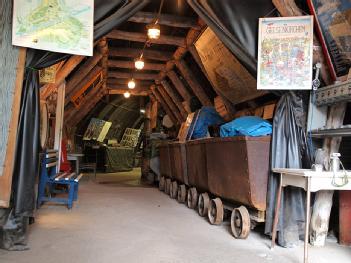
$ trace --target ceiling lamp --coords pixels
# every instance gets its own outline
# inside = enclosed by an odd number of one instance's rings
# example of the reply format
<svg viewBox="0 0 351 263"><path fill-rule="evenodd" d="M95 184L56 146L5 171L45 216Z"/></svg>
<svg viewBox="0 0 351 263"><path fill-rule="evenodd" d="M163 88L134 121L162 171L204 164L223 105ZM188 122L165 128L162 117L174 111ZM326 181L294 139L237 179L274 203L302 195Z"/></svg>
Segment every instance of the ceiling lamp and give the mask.
<svg viewBox="0 0 351 263"><path fill-rule="evenodd" d="M125 98L129 98L131 96L130 92L126 92L123 94Z"/></svg>
<svg viewBox="0 0 351 263"><path fill-rule="evenodd" d="M135 68L138 70L142 70L144 68L144 64L145 64L143 60L142 61L142 57L141 57L135 60Z"/></svg>
<svg viewBox="0 0 351 263"><path fill-rule="evenodd" d="M158 39L160 36L160 27L158 23L157 24L157 20L156 22L151 24L147 25L147 34L149 39Z"/></svg>
<svg viewBox="0 0 351 263"><path fill-rule="evenodd" d="M135 79L131 79L128 83L128 88L130 89L134 89L136 85L135 81L133 80Z"/></svg>

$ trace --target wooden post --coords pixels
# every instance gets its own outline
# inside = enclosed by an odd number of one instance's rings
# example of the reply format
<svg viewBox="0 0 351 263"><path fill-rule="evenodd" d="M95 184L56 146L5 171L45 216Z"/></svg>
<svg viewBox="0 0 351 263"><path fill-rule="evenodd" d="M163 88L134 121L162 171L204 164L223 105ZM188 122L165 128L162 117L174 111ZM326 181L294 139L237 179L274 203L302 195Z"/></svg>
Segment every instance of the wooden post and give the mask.
<svg viewBox="0 0 351 263"><path fill-rule="evenodd" d="M18 124L20 112L21 99L23 84L24 73L26 58L26 48L20 48L19 50L17 63L16 76L14 87L12 103L12 110L7 137L7 142L6 153L3 166L2 175L0 175L0 207L9 207L11 193L12 179L14 166L15 156L15 152L17 133Z"/></svg>
<svg viewBox="0 0 351 263"><path fill-rule="evenodd" d="M207 95L205 91L198 82L196 78L192 72L190 68L189 68L184 60L179 60L174 62L184 78L192 89L194 93L199 99L203 106L213 106L213 104Z"/></svg>
<svg viewBox="0 0 351 263"><path fill-rule="evenodd" d="M192 96L186 88L176 73L172 70L168 72L167 71L167 76L169 77L173 84L176 88L181 96L182 96L185 101L190 101L192 97Z"/></svg>
<svg viewBox="0 0 351 263"><path fill-rule="evenodd" d="M310 241L312 245L317 246L324 246L325 240L327 236L329 224L330 214L331 209L333 201L333 191L319 191L316 193L311 220ZM327 124L327 128L339 128L343 123L344 118L346 109L346 103L339 103L330 107L328 114ZM324 162L324 166L329 170L329 160L330 154L334 152L338 152L341 140L341 137L333 137L324 139L323 148L326 153Z"/></svg>
<svg viewBox="0 0 351 263"><path fill-rule="evenodd" d="M151 129L153 129L157 128L157 124L158 110L158 103L154 96L152 95L150 95L151 104L151 108L150 123Z"/></svg>
<svg viewBox="0 0 351 263"><path fill-rule="evenodd" d="M145 110L144 127L143 146L143 150L142 173L142 177L143 179L147 179L150 169L150 153L151 155L149 144L151 132L150 117L151 119L151 104L150 102L146 104Z"/></svg>
<svg viewBox="0 0 351 263"><path fill-rule="evenodd" d="M57 96L56 112L55 121L55 132L54 145L54 149L58 150L59 152L59 160L61 160L61 145L63 128L64 124L63 125L64 110L65 90L65 83L63 83L58 87ZM57 172L59 172L60 168L60 161L57 167Z"/></svg>

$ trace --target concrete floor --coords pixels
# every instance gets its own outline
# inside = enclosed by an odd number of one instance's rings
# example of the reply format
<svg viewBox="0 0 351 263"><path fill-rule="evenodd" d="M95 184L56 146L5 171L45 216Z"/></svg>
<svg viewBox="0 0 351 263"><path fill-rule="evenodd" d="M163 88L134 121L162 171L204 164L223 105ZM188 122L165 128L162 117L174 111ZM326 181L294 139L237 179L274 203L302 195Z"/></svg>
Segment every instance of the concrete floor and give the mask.
<svg viewBox="0 0 351 263"><path fill-rule="evenodd" d="M247 240L236 240L231 236L228 223L218 226L212 226L195 212L171 199L156 188L140 185L138 178L139 170L132 173L123 173L107 175L98 175L97 183L86 178L80 183L79 198L72 211L61 205L44 205L38 212L36 222L30 229L29 242L30 250L21 252L11 252L0 250L0 262L64 263L86 263L123 262L193 263L246 262L252 263L265 262L302 262L303 249L301 244L298 248L288 249L276 247L274 251L269 250L270 239L253 230ZM351 248L339 246L334 242L328 242L325 248L310 248L310 263L351 262Z"/></svg>

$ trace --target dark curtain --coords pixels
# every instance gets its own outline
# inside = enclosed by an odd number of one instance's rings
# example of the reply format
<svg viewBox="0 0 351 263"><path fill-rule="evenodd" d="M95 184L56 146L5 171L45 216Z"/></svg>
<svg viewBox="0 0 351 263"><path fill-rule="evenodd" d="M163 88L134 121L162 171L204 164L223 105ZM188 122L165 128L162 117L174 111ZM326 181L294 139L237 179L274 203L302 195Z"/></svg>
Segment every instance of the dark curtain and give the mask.
<svg viewBox="0 0 351 263"><path fill-rule="evenodd" d="M271 168L310 168L312 163L307 146L305 131L306 113L304 99L292 92L286 92L280 99L276 107L276 111L273 121L273 128L271 154ZM278 233L278 244L285 247L291 247L297 245L299 240L299 234L303 233L303 229L305 221L305 193L303 189L292 187L285 187L282 196L281 209L279 214ZM267 202L265 234L271 234L272 228L277 194L279 183L279 179L278 174L271 173L269 179L267 195Z"/></svg>
<svg viewBox="0 0 351 263"><path fill-rule="evenodd" d="M28 49L27 53L26 68L24 80L20 111L20 115L16 148L15 165L13 177L11 205L13 210L9 210L2 231L0 231L0 246L10 250L18 250L27 249L25 235L28 222L28 218L32 216L35 206L35 183L36 177L39 173L39 153L40 149L39 138L40 115L39 110L40 105L39 92L40 87L39 83L38 70L55 64L60 61L67 59L69 55L38 50ZM125 0L113 1L95 0L94 15L94 40L97 40L140 10L150 1L148 0ZM4 219L5 215L0 215L0 219Z"/></svg>
<svg viewBox="0 0 351 263"><path fill-rule="evenodd" d="M256 75L257 67L258 25L258 18L269 16L270 17L277 16L277 13L271 0L248 0L244 1L240 0L186 0L194 10L206 23L215 33L227 47L247 69L252 75Z"/></svg>

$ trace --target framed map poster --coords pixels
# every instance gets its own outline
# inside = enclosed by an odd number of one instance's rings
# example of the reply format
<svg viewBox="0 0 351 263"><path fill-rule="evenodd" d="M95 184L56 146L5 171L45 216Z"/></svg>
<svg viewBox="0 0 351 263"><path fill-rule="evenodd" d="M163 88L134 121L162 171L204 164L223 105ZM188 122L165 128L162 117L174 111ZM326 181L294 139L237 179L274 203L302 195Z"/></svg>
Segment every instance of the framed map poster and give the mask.
<svg viewBox="0 0 351 263"><path fill-rule="evenodd" d="M93 26L94 0L14 0L13 13L12 45L57 52L72 54L89 56L93 56Z"/></svg>
<svg viewBox="0 0 351 263"><path fill-rule="evenodd" d="M301 16L299 17L259 18L259 25L258 61L257 80L257 89L274 90L307 90L312 88L313 62L313 16Z"/></svg>
<svg viewBox="0 0 351 263"><path fill-rule="evenodd" d="M351 66L351 0L308 0L308 4L312 14L314 15L317 27L317 32L321 41L325 57L327 58L329 68L332 76L335 81L337 77L339 77L347 75Z"/></svg>

